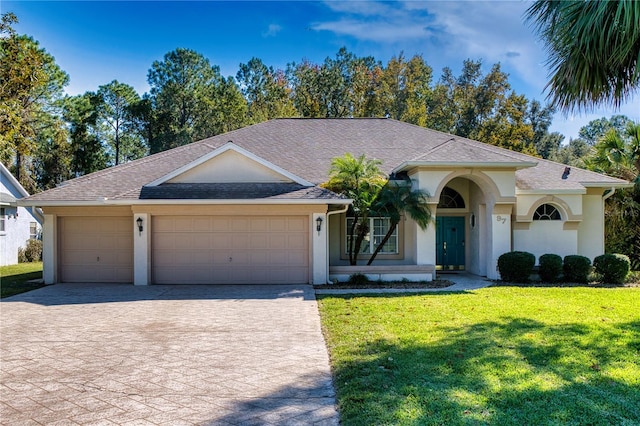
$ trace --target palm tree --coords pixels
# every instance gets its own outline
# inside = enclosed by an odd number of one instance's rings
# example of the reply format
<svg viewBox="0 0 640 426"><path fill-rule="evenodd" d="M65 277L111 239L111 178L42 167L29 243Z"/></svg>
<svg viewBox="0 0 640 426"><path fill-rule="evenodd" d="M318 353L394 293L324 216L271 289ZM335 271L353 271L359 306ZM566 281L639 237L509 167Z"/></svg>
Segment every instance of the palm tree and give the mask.
<svg viewBox="0 0 640 426"><path fill-rule="evenodd" d="M341 157L336 157L332 161L329 173L330 179L321 186L337 193L342 194L353 200L352 208L353 220L349 233L347 248L351 265L356 265L358 255L363 241L369 231L368 223L371 207L386 182L386 178L379 168L381 161L373 159L367 159L364 154L357 158L348 153Z"/></svg>
<svg viewBox="0 0 640 426"><path fill-rule="evenodd" d="M632 0L606 1L571 1L537 0L527 9L525 17L532 25L546 46L549 57L547 63L550 67L551 80L546 84L550 91L549 97L554 105L568 112L575 110L588 110L601 103L619 107L621 103L625 102L640 85L640 71L638 64L640 57L640 2Z"/></svg>
<svg viewBox="0 0 640 426"><path fill-rule="evenodd" d="M614 129L609 130L593 147L591 155L584 160L585 164L588 169L636 182L633 188L618 190L605 206L605 237L606 251L623 253L629 256L632 264L632 269L640 269L640 123L628 123L625 133L621 134Z"/></svg>
<svg viewBox="0 0 640 426"><path fill-rule="evenodd" d="M399 182L395 181L389 181L380 191L372 209L378 215L384 217L389 217L390 221L389 229L383 238L376 247L367 264L370 265L387 242L396 229L400 221L403 214L406 214L415 221L422 230L426 229L432 220L432 215L427 203L428 193L422 190L412 190L410 181Z"/></svg>

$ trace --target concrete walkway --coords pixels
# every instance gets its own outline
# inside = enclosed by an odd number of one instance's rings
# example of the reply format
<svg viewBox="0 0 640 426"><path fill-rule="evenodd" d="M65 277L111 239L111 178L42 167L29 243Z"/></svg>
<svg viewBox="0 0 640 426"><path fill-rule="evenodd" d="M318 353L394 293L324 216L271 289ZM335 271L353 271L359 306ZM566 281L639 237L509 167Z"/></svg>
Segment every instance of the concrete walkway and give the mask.
<svg viewBox="0 0 640 426"><path fill-rule="evenodd" d="M414 293L446 292L459 291L470 291L491 286L493 282L484 277L482 277L468 273L454 273L450 274L442 274L437 277L454 283L452 286L439 288L420 288L398 289L332 289L330 285L325 288L316 290L316 294L357 294Z"/></svg>
<svg viewBox="0 0 640 426"><path fill-rule="evenodd" d="M2 300L0 306L0 424L7 425L237 425L339 425L327 352L321 332L316 300L311 286L182 286L76 285L58 284Z"/></svg>

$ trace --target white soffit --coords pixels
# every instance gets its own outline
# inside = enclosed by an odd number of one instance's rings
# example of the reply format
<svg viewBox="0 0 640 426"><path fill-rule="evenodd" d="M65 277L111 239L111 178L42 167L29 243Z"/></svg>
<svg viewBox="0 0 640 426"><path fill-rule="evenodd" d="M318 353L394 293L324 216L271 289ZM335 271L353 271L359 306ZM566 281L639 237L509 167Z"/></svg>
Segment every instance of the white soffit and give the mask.
<svg viewBox="0 0 640 426"><path fill-rule="evenodd" d="M305 186L314 186L313 184L258 156L230 141L222 146L190 163L146 185L147 186L157 186L166 182L179 183L187 183L272 182L293 182Z"/></svg>

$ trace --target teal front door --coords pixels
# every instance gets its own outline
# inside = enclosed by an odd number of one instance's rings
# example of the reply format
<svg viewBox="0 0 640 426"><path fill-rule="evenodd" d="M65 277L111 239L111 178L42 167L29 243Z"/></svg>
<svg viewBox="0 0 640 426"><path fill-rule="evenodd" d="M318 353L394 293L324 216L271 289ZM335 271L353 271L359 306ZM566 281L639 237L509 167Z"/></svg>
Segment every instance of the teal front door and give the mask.
<svg viewBox="0 0 640 426"><path fill-rule="evenodd" d="M461 270L465 269L465 221L464 217L436 217L436 242L437 246L436 257L436 265L438 269L447 270Z"/></svg>

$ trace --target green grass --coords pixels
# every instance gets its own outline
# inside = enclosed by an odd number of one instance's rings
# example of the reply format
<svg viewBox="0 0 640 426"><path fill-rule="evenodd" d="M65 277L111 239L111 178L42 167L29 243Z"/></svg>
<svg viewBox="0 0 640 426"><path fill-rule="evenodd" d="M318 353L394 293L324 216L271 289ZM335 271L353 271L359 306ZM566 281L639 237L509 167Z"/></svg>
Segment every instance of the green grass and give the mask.
<svg viewBox="0 0 640 426"><path fill-rule="evenodd" d="M0 298L3 298L35 289L41 287L41 284L33 284L27 283L27 281L42 278L42 272L43 266L42 262L35 262L33 263L22 263L15 265L4 266L0 267Z"/></svg>
<svg viewBox="0 0 640 426"><path fill-rule="evenodd" d="M472 292L393 296L318 296L324 330L329 348L343 425L479 425L488 424L511 425L640 425L640 288L539 288L493 287Z"/></svg>

